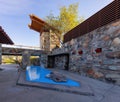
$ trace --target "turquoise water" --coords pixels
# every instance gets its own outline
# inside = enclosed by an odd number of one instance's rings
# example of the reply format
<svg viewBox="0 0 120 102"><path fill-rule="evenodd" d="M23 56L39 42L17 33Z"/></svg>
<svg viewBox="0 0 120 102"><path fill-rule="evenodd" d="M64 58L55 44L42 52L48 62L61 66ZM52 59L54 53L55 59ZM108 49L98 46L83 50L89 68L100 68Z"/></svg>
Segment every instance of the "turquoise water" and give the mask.
<svg viewBox="0 0 120 102"><path fill-rule="evenodd" d="M42 68L39 66L30 66L28 67L27 68L26 73L26 77L27 81L38 82L46 83L51 84L64 85L69 86L73 86L78 87L81 85L79 83L75 81L68 78L66 82L56 82L50 79L45 77L48 73L49 75L51 71L47 69L43 68Z"/></svg>

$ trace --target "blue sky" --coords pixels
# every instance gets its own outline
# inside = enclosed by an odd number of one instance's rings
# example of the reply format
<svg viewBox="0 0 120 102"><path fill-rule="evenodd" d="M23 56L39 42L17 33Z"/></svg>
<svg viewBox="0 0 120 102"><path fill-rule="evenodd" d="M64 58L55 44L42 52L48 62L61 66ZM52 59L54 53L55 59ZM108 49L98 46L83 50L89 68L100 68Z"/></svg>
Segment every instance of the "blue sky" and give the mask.
<svg viewBox="0 0 120 102"><path fill-rule="evenodd" d="M34 46L40 47L39 46L39 33L29 29L28 24L32 23L31 22L29 16L29 14L34 14L42 19L44 19L52 10L52 12L54 15L58 15L59 13L59 8L62 6L67 6L73 3L75 3L79 2L79 16L83 16L86 19L91 16L98 11L107 5L114 0L0 0L0 26L2 26L5 31L10 37L16 45Z"/></svg>

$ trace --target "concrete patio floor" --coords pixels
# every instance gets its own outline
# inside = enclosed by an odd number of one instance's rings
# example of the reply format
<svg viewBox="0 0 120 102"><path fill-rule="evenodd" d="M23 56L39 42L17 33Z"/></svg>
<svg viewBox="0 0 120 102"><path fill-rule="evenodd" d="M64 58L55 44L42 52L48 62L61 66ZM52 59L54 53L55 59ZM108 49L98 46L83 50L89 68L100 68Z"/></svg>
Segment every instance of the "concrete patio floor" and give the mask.
<svg viewBox="0 0 120 102"><path fill-rule="evenodd" d="M76 80L80 80L80 83L82 80L82 83L88 86L94 94L94 96L83 95L71 93L62 92L51 90L44 89L40 88L33 87L23 86L16 85L16 82L18 77L18 73L17 66L19 65L1 65L0 68L4 69L1 71L0 72L0 102L120 102L120 87L111 84L107 84L100 81L95 80L90 78L80 76L76 74L75 73L74 78L76 78ZM73 73L69 73L72 78Z"/></svg>

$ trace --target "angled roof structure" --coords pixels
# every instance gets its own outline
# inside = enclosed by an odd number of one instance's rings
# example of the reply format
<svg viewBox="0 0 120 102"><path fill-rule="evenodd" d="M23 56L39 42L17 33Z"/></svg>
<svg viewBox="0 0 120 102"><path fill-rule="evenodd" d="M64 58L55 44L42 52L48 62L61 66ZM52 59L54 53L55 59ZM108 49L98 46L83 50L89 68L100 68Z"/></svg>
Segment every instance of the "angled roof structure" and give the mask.
<svg viewBox="0 0 120 102"><path fill-rule="evenodd" d="M45 22L36 16L32 14L30 16L31 22L32 23L28 25L30 29L32 29L38 32L42 32L44 27L46 24L46 22Z"/></svg>
<svg viewBox="0 0 120 102"><path fill-rule="evenodd" d="M10 38L2 28L0 25L0 43L5 44L14 44L12 40Z"/></svg>
<svg viewBox="0 0 120 102"><path fill-rule="evenodd" d="M51 29L52 30L60 32L58 30L54 28L44 21L38 17L33 14L30 15L31 22L32 23L28 25L29 27L29 28L41 33L44 31L47 31Z"/></svg>

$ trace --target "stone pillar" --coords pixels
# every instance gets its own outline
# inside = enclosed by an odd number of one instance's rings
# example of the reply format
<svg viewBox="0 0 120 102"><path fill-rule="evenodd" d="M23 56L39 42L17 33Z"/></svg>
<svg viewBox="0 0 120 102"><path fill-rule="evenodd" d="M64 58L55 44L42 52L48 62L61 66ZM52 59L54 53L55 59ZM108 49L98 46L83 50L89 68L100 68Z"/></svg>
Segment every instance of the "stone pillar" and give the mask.
<svg viewBox="0 0 120 102"><path fill-rule="evenodd" d="M52 49L53 49L60 46L60 42L58 36L50 30L51 31L48 31L44 32L46 31L42 32L42 34L40 36L40 48L43 50L48 51L52 51Z"/></svg>
<svg viewBox="0 0 120 102"><path fill-rule="evenodd" d="M41 42L40 47L41 49L46 51L50 51L50 33L48 32L42 32L41 36L40 37L40 44Z"/></svg>
<svg viewBox="0 0 120 102"><path fill-rule="evenodd" d="M29 51L24 51L22 55L22 60L21 67L24 71L29 64L30 64L30 55L31 55Z"/></svg>
<svg viewBox="0 0 120 102"><path fill-rule="evenodd" d="M0 64L2 64L2 44L0 44Z"/></svg>
<svg viewBox="0 0 120 102"><path fill-rule="evenodd" d="M46 69L47 65L47 56L48 58L47 54L41 54L40 59L40 66L45 67Z"/></svg>
<svg viewBox="0 0 120 102"><path fill-rule="evenodd" d="M52 49L57 48L59 48L60 44L60 43L59 39L57 35L51 31L50 34L50 51L52 51Z"/></svg>
<svg viewBox="0 0 120 102"><path fill-rule="evenodd" d="M41 36L39 38L40 48L42 51L42 39L41 41L42 37L42 34L38 34Z"/></svg>

